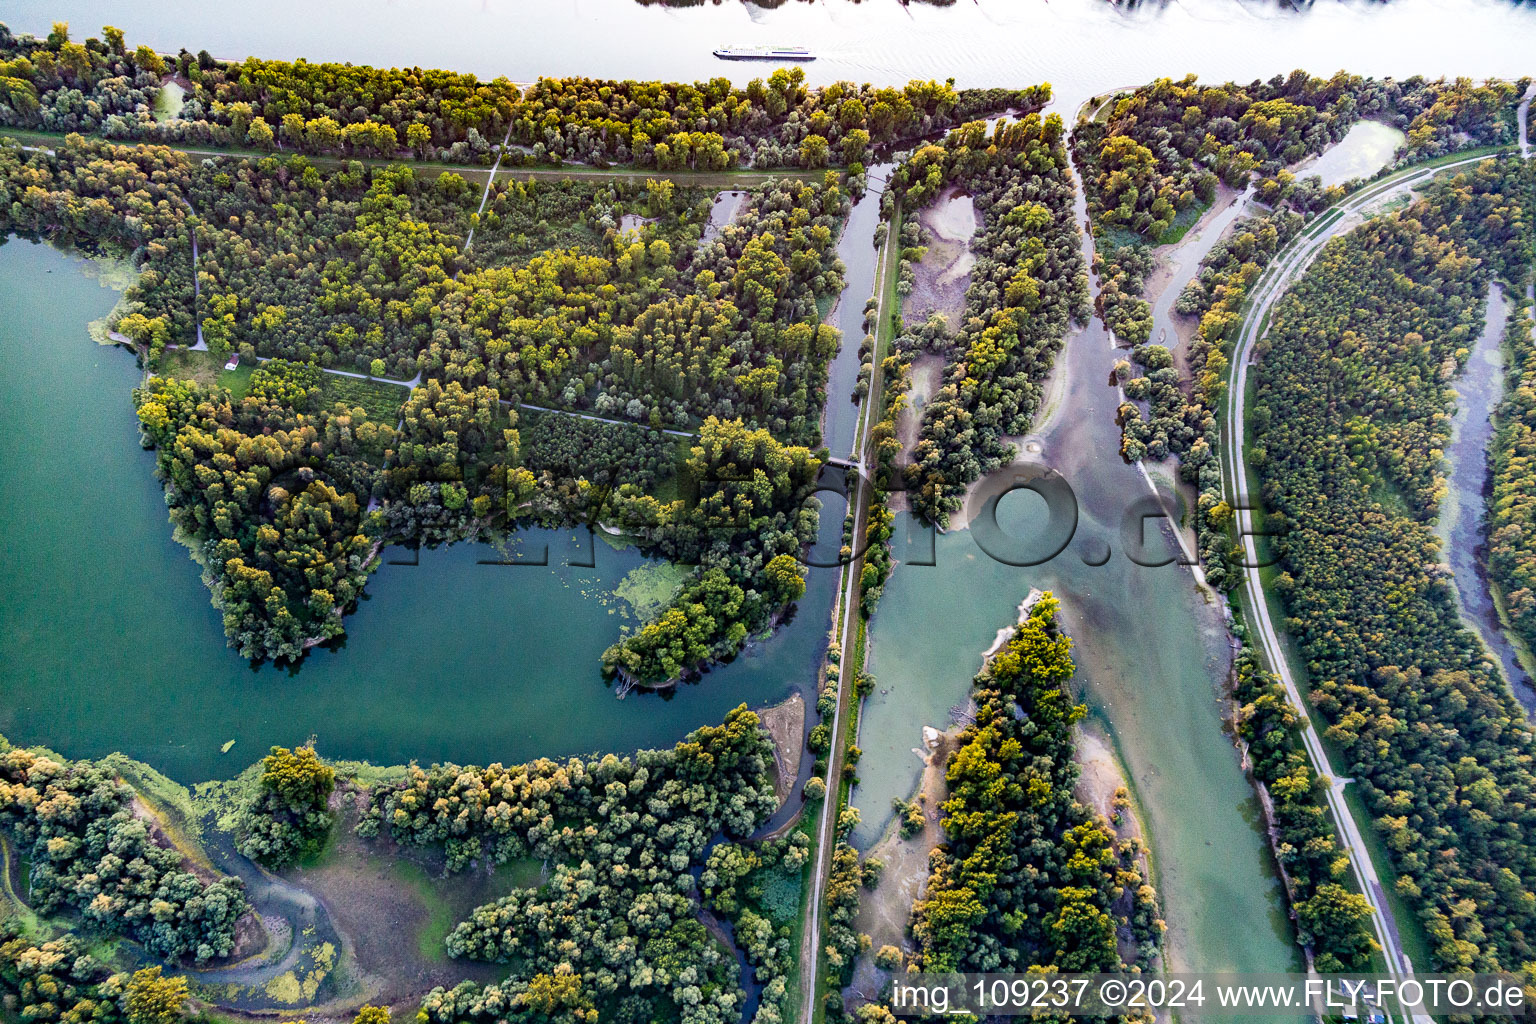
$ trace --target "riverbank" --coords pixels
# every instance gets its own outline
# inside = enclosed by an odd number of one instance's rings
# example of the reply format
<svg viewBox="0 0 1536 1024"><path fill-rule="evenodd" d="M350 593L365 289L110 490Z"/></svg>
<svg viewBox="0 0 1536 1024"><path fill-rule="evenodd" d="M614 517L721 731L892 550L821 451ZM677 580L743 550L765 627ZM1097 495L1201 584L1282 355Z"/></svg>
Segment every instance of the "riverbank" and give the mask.
<svg viewBox="0 0 1536 1024"><path fill-rule="evenodd" d="M1134 503L1149 492L1145 477L1119 457L1118 392L1108 379L1120 352L1097 319L1070 331L1049 378L1062 397L1021 442L1021 457L1051 468L1069 485L1075 498L1077 525L1065 550L1041 565L1015 566L992 559L956 521L928 547L914 523L896 523L898 561L873 622L870 668L879 682L865 704L861 737L860 785L854 799L864 818L854 833L855 846L870 850L886 832L891 798L915 792L924 765L911 753L916 721L945 726L966 697L976 657L994 641L997 624L1013 618L1019 595L1031 588L1054 591L1062 603L1058 621L1074 641L1074 696L1085 703L1120 755L1129 789L1136 794L1168 927L1164 957L1171 970L1291 970L1300 962L1255 797L1224 722L1222 697L1231 659L1224 614L1188 568L1176 564L1181 548L1163 531L1145 530L1142 553L1128 550L1123 530ZM1007 536L1026 545L1046 527L1037 498L1018 492L997 504L998 524ZM1084 224L1087 209L1079 188L1073 219ZM1084 239L1084 255L1091 265L1092 243Z"/></svg>
<svg viewBox="0 0 1536 1024"><path fill-rule="evenodd" d="M1504 389L1504 357L1501 344L1510 305L1500 284L1494 281L1489 290L1483 329L1472 345L1460 374L1453 383L1456 395L1449 442L1445 448L1445 494L1434 529L1464 624L1475 634L1529 714L1536 710L1536 689L1500 617L1487 567L1486 508L1492 485L1488 464L1488 447L1493 434L1493 418Z"/></svg>
<svg viewBox="0 0 1536 1024"><path fill-rule="evenodd" d="M913 907L923 895L930 872L929 859L931 851L944 842L940 809L948 794L946 775L947 763L958 746L959 726L952 726L941 732L928 726L923 729L922 759L923 767L916 790L909 797L921 809L922 829L903 838L900 817L893 818L878 841L866 852L865 859L878 859L883 865L880 883L874 890L863 895L855 927L860 933L870 935L872 952L890 944L910 955L917 947L906 935ZM877 967L872 956L861 957L849 988L862 998L873 999L896 972Z"/></svg>
<svg viewBox="0 0 1536 1024"><path fill-rule="evenodd" d="M787 802L795 793L799 777L806 736L806 701L800 693L794 693L786 700L778 704L758 711L759 718L773 741L775 769L774 782L776 795L781 805Z"/></svg>

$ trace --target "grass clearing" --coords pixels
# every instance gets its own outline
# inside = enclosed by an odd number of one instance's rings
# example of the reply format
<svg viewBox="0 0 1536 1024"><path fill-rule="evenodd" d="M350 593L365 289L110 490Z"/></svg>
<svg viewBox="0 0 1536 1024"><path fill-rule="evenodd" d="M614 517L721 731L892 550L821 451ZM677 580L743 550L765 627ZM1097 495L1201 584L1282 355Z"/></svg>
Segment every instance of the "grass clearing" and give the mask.
<svg viewBox="0 0 1536 1024"><path fill-rule="evenodd" d="M1212 206L1212 202L1199 202L1179 212L1169 226L1158 239L1157 246L1174 245L1181 241L1185 236L1202 218Z"/></svg>
<svg viewBox="0 0 1536 1024"><path fill-rule="evenodd" d="M1283 570L1267 534L1267 515L1262 501L1255 501L1252 511L1255 548L1260 568L1247 570L1258 573L1263 599L1277 636L1281 653L1305 705L1297 710L1311 719L1326 755L1334 768L1348 770L1349 761L1326 732L1327 723L1311 709L1311 679L1305 658L1289 629L1286 609L1276 587ZM1342 789L1346 807L1358 825L1365 844L1365 853L1381 879L1386 907L1394 918L1403 950L1417 965L1428 965L1431 948L1422 920L1398 895L1391 881L1398 876L1393 862L1356 787ZM1256 432L1252 418L1258 387L1256 377L1246 380L1243 408L1247 420L1244 437L1249 446ZM1337 206L1320 217L1292 243L1315 238L1345 215ZM1262 493L1260 477L1244 451L1243 478L1238 482L1251 497ZM1273 308L1262 317L1255 344L1262 346ZM1252 302L1259 289L1256 283L1242 312L1245 321L1252 316ZM1391 187L1391 182L1364 189L1364 195L1380 193ZM1229 596L1235 612L1242 616L1242 602L1236 593ZM1464 152L1444 159L1465 159ZM1347 882L1348 888L1356 889L1354 877ZM1416 165L1406 173L1421 169L1425 165Z"/></svg>
<svg viewBox="0 0 1536 1024"><path fill-rule="evenodd" d="M244 362L233 370L225 370L224 362L208 351L195 351L188 349L167 349L160 355L156 371L158 375L190 380L209 386L216 385L227 389L236 401L243 398L249 392L250 380L255 367Z"/></svg>
<svg viewBox="0 0 1536 1024"><path fill-rule="evenodd" d="M185 89L173 79L162 84L156 94L153 115L157 122L165 122L179 117L184 104Z"/></svg>
<svg viewBox="0 0 1536 1024"><path fill-rule="evenodd" d="M364 380L328 373L323 375L322 401L329 406L341 401L350 408L363 407L369 420L393 425L398 419L401 406L409 396L410 390L400 385L374 380Z"/></svg>

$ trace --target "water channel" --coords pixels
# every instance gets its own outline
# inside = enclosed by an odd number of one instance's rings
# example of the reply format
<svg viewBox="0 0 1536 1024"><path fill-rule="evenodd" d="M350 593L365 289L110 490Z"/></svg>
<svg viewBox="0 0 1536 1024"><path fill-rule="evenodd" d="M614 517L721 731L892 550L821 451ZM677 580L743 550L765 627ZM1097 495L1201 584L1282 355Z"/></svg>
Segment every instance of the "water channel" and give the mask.
<svg viewBox="0 0 1536 1024"><path fill-rule="evenodd" d="M1454 587L1463 620L1476 633L1527 710L1536 709L1536 691L1502 628L1482 569L1483 521L1488 473L1486 454L1493 428L1491 420L1503 391L1504 356L1500 344L1510 306L1502 288L1496 282L1490 289L1484 325L1455 384L1457 398L1451 440L1446 449L1447 486L1437 526L1445 562L1452 568Z"/></svg>
<svg viewBox="0 0 1536 1024"><path fill-rule="evenodd" d="M717 722L737 703L768 704L811 682L825 646L837 572L816 569L794 619L772 638L670 695L636 693L617 701L598 675L600 653L633 619L613 588L644 560L637 552L550 531L526 531L517 547L534 559L548 546L548 567L485 565L505 556L485 544L384 553L388 563L373 577L340 649L312 651L300 668L252 667L224 645L221 622L186 548L172 539L151 452L140 450L129 392L141 376L128 352L91 343L84 325L109 311L119 294L96 281L86 261L15 239L0 248L0 437L0 572L8 582L0 591L0 733L19 743L45 742L72 756L98 756L118 749L184 781L233 776L275 743L293 744L315 733L325 755L384 764L449 759L482 763L671 744L695 726ZM830 560L840 538L842 507L829 499L822 524Z"/></svg>
<svg viewBox="0 0 1536 1024"><path fill-rule="evenodd" d="M1106 383L1119 355L1099 320L1071 335L1057 365L1063 396L1037 432L1020 440L1020 462L1047 466L1062 475L1076 496L1078 524L1068 548L1042 565L1016 568L987 554L969 529L946 532L929 544L908 520L898 525L898 541L914 535L887 587L873 624L870 668L878 680L860 725L860 784L853 797L863 816L853 840L867 849L889 822L891 797L911 795L921 767L917 754L923 724L945 728L998 630L1016 620L1017 606L1032 587L1053 591L1062 602L1061 621L1075 639L1076 692L1112 738L1150 835L1157 881L1167 909L1169 965L1176 970L1290 970L1298 960L1259 820L1260 809L1221 720L1221 689L1230 661L1221 604L1197 586L1189 569L1176 563L1177 546L1154 525L1139 530L1133 500L1147 493L1140 473L1119 458L1115 390ZM997 520L1005 533L1026 542L1044 530L1044 501L1019 490L997 502Z"/></svg>
<svg viewBox="0 0 1536 1024"><path fill-rule="evenodd" d="M815 573L796 619L771 640L671 697L613 698L596 677L596 656L621 630L625 612L611 591L641 557L597 545L594 568L563 567L555 536L550 568L480 566L473 546L422 553L419 566L386 566L372 582L342 650L317 652L298 673L251 668L224 647L217 615L184 549L171 540L150 454L138 450L127 393L138 375L125 353L92 347L82 329L115 302L71 257L15 241L0 253L0 572L0 733L86 756L120 748L184 780L232 774L266 748L318 731L324 754L386 762L414 758L503 759L664 743L740 702L765 703L810 684L826 638L836 573ZM1517 77L1527 71L1536 10L1489 0L1400 0L1390 5L1323 0L1302 10L1245 0L1190 0L1123 11L1099 0L1020 4L988 0L942 8L881 1L793 3L771 10L733 2L677 10L620 0L391 2L269 0L230 8L178 0L126 8L109 0L12 0L4 17L13 30L45 33L53 20L71 20L78 39L109 22L159 49L445 67L525 81L542 74L749 80L766 69L712 60L716 45L803 42L824 55L804 69L812 83L848 79L898 85L913 77L954 77L961 87L1052 82L1064 117L1091 95L1165 75L1245 80L1291 71ZM921 724L944 724L992 639L1030 587L1055 590L1077 646L1079 692L1114 740L1150 832L1175 968L1288 969L1297 962L1252 796L1220 720L1219 689L1228 661L1220 609L1178 564L1149 568L1129 561L1120 520L1143 481L1118 458L1114 390L1103 385L1116 355L1099 324L1072 335L1059 361L1066 391L1026 457L1056 468L1077 492L1080 520L1072 545L1048 564L1022 570L991 560L962 529L936 537L931 566L915 565L925 545L905 548L873 626L871 667L880 681L861 728L865 842L892 795L911 791ZM1039 512L1017 493L998 506L1003 527L1027 535ZM851 229L843 245L869 247ZM830 416L829 441L846 428ZM829 507L823 531L840 523Z"/></svg>
<svg viewBox="0 0 1536 1024"><path fill-rule="evenodd" d="M869 168L868 187L851 212L838 244L838 255L845 267L845 289L834 311L834 322L841 334L841 345L830 366L823 426L823 442L834 457L848 457L853 453L859 410L854 393L861 365L860 346L866 334L863 327L865 302L872 295L876 268L875 231L879 223L880 197L891 168L888 163Z"/></svg>

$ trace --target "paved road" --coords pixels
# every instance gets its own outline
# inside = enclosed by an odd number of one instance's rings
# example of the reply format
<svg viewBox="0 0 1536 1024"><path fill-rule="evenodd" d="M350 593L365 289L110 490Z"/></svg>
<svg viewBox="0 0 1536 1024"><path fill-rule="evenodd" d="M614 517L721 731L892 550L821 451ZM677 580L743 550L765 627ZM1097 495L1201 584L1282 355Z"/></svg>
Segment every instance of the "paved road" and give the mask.
<svg viewBox="0 0 1536 1024"><path fill-rule="evenodd" d="M510 143L510 136L513 128L509 126L504 141L490 170L476 215L477 221L483 214L496 173ZM469 251L473 241L475 226L471 226L467 234L463 249L464 253Z"/></svg>
<svg viewBox="0 0 1536 1024"><path fill-rule="evenodd" d="M1405 171L1373 185L1335 207L1339 214L1324 213L1327 224L1299 237L1279 255L1257 285L1232 357L1233 379L1226 398L1223 460L1228 500L1237 511L1237 520L1248 565L1257 564L1257 550L1252 531L1252 516L1245 506L1247 471L1245 461L1245 390L1251 350L1263 333L1265 319L1272 307L1329 241L1358 225L1358 215L1372 204L1405 193L1434 175L1478 163L1485 155L1451 162L1437 167ZM1393 977L1411 972L1413 966L1402 948L1396 923L1384 898L1383 884L1371 859L1361 831L1344 798L1344 786L1352 780L1336 775L1298 688L1267 605L1257 570L1244 572L1244 592L1253 630L1270 665L1283 682L1289 699L1300 714L1300 730L1304 746L1317 774L1334 781L1325 792L1358 885L1371 902L1373 926ZM1429 1021L1427 1017L1416 1016L1416 1021Z"/></svg>

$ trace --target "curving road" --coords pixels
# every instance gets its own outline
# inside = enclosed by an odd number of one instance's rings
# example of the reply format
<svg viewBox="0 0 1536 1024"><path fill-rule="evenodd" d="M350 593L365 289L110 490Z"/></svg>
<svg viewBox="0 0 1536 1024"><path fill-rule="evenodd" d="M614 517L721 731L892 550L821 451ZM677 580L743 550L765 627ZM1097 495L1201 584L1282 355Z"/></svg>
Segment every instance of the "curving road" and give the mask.
<svg viewBox="0 0 1536 1024"><path fill-rule="evenodd" d="M1359 225L1361 214L1374 204L1406 193L1435 175L1475 164L1488 157L1486 153L1427 168L1410 169L1388 177L1345 200L1314 223L1277 257L1259 280L1232 355L1232 380L1225 400L1222 461L1227 500L1234 507L1247 565L1258 565L1251 512L1247 508L1245 448L1246 381L1253 347L1264 333L1271 308L1331 240ZM1252 627L1267 661L1284 684L1288 698L1301 715L1299 725L1303 743L1316 773L1335 782L1324 790L1357 883L1371 904L1374 929L1392 977L1412 973L1412 964L1404 950L1376 868L1371 859L1362 832L1344 798L1343 789L1352 780L1336 775L1297 685L1269 611L1257 570L1244 572L1244 592ZM1530 97L1521 106L1521 146L1525 147L1525 112ZM1415 1015L1415 1021L1426 1022L1431 1018Z"/></svg>

